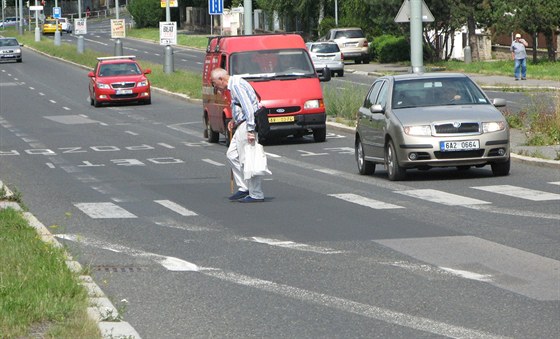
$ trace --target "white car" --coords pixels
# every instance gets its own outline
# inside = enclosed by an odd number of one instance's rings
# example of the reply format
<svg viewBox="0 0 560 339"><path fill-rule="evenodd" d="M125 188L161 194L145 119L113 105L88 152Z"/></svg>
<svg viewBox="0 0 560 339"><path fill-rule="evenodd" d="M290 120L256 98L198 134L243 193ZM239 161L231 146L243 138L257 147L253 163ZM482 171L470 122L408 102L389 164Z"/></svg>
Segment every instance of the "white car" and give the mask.
<svg viewBox="0 0 560 339"><path fill-rule="evenodd" d="M307 42L306 46L312 59L315 68L318 73L322 73L324 68L328 68L331 72L331 74L336 74L341 77L344 75L344 57L336 42Z"/></svg>
<svg viewBox="0 0 560 339"><path fill-rule="evenodd" d="M65 18L59 18L58 20L62 27L62 31L63 31L67 33L71 33L73 30L73 26L69 19Z"/></svg>

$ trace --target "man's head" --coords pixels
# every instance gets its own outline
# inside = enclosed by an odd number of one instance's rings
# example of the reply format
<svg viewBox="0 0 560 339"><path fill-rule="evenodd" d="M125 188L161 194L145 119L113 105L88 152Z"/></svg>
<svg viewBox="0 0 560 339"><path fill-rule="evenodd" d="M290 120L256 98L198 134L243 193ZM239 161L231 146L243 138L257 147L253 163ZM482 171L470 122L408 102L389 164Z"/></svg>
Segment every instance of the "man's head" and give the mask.
<svg viewBox="0 0 560 339"><path fill-rule="evenodd" d="M515 38L516 40L521 38L521 34L517 33L515 36Z"/></svg>
<svg viewBox="0 0 560 339"><path fill-rule="evenodd" d="M226 89L228 84L229 79L229 75L228 75L226 70L222 68L215 68L211 73L211 78L212 86L222 90Z"/></svg>

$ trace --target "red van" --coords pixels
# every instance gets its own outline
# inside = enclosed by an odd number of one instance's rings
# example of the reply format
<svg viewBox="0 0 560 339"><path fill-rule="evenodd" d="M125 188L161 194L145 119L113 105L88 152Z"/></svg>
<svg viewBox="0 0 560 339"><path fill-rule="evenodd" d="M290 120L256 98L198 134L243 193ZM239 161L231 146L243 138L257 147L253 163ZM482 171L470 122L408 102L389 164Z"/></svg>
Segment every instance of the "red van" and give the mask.
<svg viewBox="0 0 560 339"><path fill-rule="evenodd" d="M222 94L212 87L210 76L213 69L219 67L226 69L230 75L240 75L248 81L260 96L262 104L267 107L270 125L270 132L266 138L281 137L292 135L298 137L312 133L316 142L324 142L326 137L326 113L320 81L302 38L299 34L265 34L261 35L227 36L210 37L203 68L202 86L204 134L208 141L214 143L219 141L220 134L227 136L227 123L232 119L229 90ZM320 79L325 81L330 80L330 72L322 72L327 75Z"/></svg>

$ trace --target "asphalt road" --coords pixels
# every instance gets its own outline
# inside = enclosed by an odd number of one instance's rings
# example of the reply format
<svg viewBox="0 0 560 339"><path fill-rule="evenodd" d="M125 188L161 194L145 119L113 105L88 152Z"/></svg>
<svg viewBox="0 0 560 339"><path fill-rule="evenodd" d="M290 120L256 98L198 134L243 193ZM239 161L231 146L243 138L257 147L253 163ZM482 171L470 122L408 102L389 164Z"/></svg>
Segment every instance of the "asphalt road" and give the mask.
<svg viewBox="0 0 560 339"><path fill-rule="evenodd" d="M490 169L410 171L408 181L390 183L383 168L371 176L358 176L353 153L353 135L345 131L329 130L326 143L314 143L310 137L265 146L273 174L264 181L266 203L245 205L229 202L229 176L223 144L208 144L202 137L201 107L155 92L152 105L127 105L96 108L89 105L86 70L26 51L24 64L0 64L0 179L21 193L27 206L67 247L76 260L89 269L99 285L143 338L226 337L313 337L354 338L481 337L550 338L560 336L559 243L560 178L557 171L513 162L510 177L492 177Z"/></svg>

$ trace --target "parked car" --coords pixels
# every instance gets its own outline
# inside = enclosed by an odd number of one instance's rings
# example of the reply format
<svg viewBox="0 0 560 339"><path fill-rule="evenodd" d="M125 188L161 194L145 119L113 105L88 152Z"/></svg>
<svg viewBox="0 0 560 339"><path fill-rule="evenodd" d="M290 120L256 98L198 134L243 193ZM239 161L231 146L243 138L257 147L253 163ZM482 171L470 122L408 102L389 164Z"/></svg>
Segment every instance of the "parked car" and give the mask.
<svg viewBox="0 0 560 339"><path fill-rule="evenodd" d="M71 33L73 30L73 26L69 19L65 18L58 18L59 22L61 25L62 31L63 31L67 33Z"/></svg>
<svg viewBox="0 0 560 339"><path fill-rule="evenodd" d="M7 17L2 21L0 23L0 28L3 28L17 26L19 22L18 18L14 17ZM24 17L23 22L23 26L27 25L27 21Z"/></svg>
<svg viewBox="0 0 560 339"><path fill-rule="evenodd" d="M113 57L100 57L93 71L87 73L90 79L89 86L90 104L98 108L103 103L134 102L140 102L146 104L151 104L151 87L146 75L151 73L151 69L142 70L140 66L136 61L134 56L117 56Z"/></svg>
<svg viewBox="0 0 560 339"><path fill-rule="evenodd" d="M491 101L469 77L463 74L425 73L379 77L372 85L358 113L355 137L355 156L360 174L370 174L374 172L376 164L384 164L388 172L389 180L401 180L405 178L407 169L416 168L425 170L435 167L456 167L463 171L473 166L480 167L490 165L494 176L508 176L510 169L510 142L508 124L502 114L496 107L503 107L507 102L503 99L495 99Z"/></svg>
<svg viewBox="0 0 560 339"><path fill-rule="evenodd" d="M50 18L46 18L42 26L42 33L45 34L54 34L57 28L57 26L56 19ZM62 32L62 26L59 22L58 25L58 31Z"/></svg>
<svg viewBox="0 0 560 339"><path fill-rule="evenodd" d="M306 46L312 59L315 68L318 73L321 73L326 67L332 72L342 77L344 74L344 61L343 54L335 42L307 42Z"/></svg>
<svg viewBox="0 0 560 339"><path fill-rule="evenodd" d="M353 27L347 28L334 28L329 30L325 37L321 38L322 41L333 41L337 43L346 60L354 60L356 64L361 62L365 64L369 63L371 59L369 52L369 43L361 28Z"/></svg>
<svg viewBox="0 0 560 339"><path fill-rule="evenodd" d="M5 38L0 38L0 60L14 60L19 63L22 62L22 48L23 44L20 44L16 38L10 37Z"/></svg>

